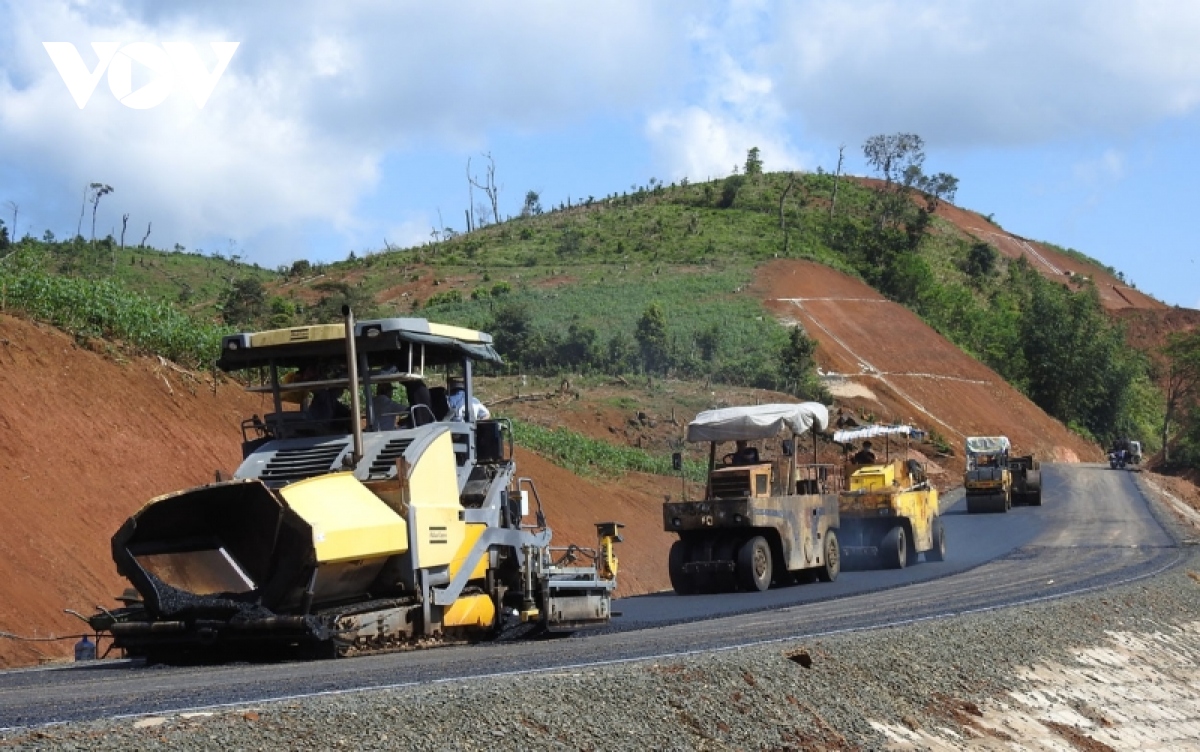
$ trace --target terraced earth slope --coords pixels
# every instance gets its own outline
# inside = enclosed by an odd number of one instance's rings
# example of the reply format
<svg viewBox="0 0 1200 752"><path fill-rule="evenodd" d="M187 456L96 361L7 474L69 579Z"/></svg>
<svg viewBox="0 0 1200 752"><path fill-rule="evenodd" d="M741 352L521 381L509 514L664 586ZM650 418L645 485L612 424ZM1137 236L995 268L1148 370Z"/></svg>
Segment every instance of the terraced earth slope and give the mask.
<svg viewBox="0 0 1200 752"><path fill-rule="evenodd" d="M967 435L1007 434L1018 453L1033 452L1044 459L1069 462L1099 460L1099 451L1043 411L987 367L968 356L903 307L891 302L860 280L808 261L778 260L759 268L755 292L763 296L770 311L785 323L798 323L819 342L818 357L826 385L843 401L882 420L907 422L939 433L953 446L960 446Z"/></svg>

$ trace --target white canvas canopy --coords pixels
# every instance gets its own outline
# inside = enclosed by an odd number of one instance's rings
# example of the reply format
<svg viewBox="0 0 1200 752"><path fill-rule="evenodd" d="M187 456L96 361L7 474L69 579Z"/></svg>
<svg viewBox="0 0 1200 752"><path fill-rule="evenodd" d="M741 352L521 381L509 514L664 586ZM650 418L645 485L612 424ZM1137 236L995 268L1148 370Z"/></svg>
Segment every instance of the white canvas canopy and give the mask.
<svg viewBox="0 0 1200 752"><path fill-rule="evenodd" d="M976 453L991 454L1003 451L1005 452L1010 451L1010 443L1007 437L1001 436L996 437L968 437L966 440L966 448L968 453Z"/></svg>
<svg viewBox="0 0 1200 752"><path fill-rule="evenodd" d="M688 442L751 440L771 438L783 431L794 434L801 434L809 430L815 424L821 431L828 427L828 409L823 405L814 401L796 404L767 404L755 406L734 407L704 411L688 424L686 438Z"/></svg>
<svg viewBox="0 0 1200 752"><path fill-rule="evenodd" d="M836 431L833 438L834 443L849 443L878 436L897 434L908 435L912 432L911 426L905 425L892 426L874 425L870 425L849 429L845 429Z"/></svg>

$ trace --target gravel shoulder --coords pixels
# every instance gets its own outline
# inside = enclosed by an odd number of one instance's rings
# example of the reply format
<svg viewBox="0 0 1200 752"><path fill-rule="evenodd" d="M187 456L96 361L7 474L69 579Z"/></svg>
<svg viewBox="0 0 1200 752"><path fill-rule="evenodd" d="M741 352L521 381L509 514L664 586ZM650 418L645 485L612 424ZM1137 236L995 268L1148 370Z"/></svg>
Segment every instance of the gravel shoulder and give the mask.
<svg viewBox="0 0 1200 752"><path fill-rule="evenodd" d="M1146 580L1073 598L863 632L672 659L298 699L251 706L215 708L191 714L136 717L0 733L0 749L337 749L729 749L865 750L886 749L1200 749L1200 590L1200 551L1188 545L1186 564ZM1161 518L1180 540L1194 539L1195 533L1164 504Z"/></svg>

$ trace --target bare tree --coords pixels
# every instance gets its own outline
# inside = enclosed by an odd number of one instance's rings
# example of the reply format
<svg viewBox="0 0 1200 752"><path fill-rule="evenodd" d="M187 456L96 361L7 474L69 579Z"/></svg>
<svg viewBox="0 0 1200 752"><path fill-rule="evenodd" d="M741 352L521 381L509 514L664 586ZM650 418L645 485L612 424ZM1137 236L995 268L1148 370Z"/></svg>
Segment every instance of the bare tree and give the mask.
<svg viewBox="0 0 1200 752"><path fill-rule="evenodd" d="M845 145L843 144L839 146L839 156L835 173L829 215L830 221L834 217L841 170L843 166Z"/></svg>
<svg viewBox="0 0 1200 752"><path fill-rule="evenodd" d="M147 228L146 232L139 245L139 248L144 248L147 241L151 233L151 227L152 223L148 222Z"/></svg>
<svg viewBox="0 0 1200 752"><path fill-rule="evenodd" d="M127 228L127 224L130 216L128 213L122 214L122 228L120 236L120 249L123 250L124 246L124 240Z"/></svg>
<svg viewBox="0 0 1200 752"><path fill-rule="evenodd" d="M796 182L797 174L794 172L789 172L788 182L781 194L779 202L779 215L780 227L784 234L784 247L783 251L786 256L789 251L790 245L790 239L788 229L785 218L785 202L788 195L792 190Z"/></svg>
<svg viewBox="0 0 1200 752"><path fill-rule="evenodd" d="M784 210L786 198L795 185L796 179L796 172L790 172L788 182L780 196L779 205L779 212L780 226L781 230L786 230Z"/></svg>
<svg viewBox="0 0 1200 752"><path fill-rule="evenodd" d="M485 181L481 184L477 179L468 173L468 180L475 187L479 188L484 191L490 202L493 222L499 223L500 219L498 208L498 198L499 188L496 184L495 179L495 164L492 156L489 152L482 155L488 160Z"/></svg>
<svg viewBox="0 0 1200 752"><path fill-rule="evenodd" d="M105 195L114 191L110 185L98 183L90 183L89 189L92 195L91 202L93 206L92 228L91 239L94 244L95 232L96 216L100 199Z"/></svg>
<svg viewBox="0 0 1200 752"><path fill-rule="evenodd" d="M468 158L466 173L468 181L468 197L469 195L467 214L467 228L468 232L472 231L475 226L475 218L473 214L474 206L473 190L474 186L471 173L471 157Z"/></svg>
<svg viewBox="0 0 1200 752"><path fill-rule="evenodd" d="M88 195L90 190L90 184L85 184L83 195L81 202L81 211L77 227L76 239L81 236L82 222L84 218Z"/></svg>

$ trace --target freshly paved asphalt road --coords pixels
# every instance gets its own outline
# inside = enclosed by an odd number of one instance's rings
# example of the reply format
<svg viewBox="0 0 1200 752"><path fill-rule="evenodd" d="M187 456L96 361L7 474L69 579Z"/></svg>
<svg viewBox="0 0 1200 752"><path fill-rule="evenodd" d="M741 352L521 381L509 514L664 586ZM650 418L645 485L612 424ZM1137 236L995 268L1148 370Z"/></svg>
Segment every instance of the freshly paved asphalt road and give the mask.
<svg viewBox="0 0 1200 752"><path fill-rule="evenodd" d="M668 593L622 599L613 606L622 614L608 630L579 637L437 649L315 663L250 664L198 667L144 667L137 662L111 661L49 669L0 672L0 728L107 717L184 711L219 705L259 703L289 696L343 692L642 659L869 628L1060 596L1140 578L1175 565L1182 557L1175 541L1160 525L1129 474L1099 465L1055 465L1043 467L1043 507L1014 507L1010 514L967 515L961 499L943 514L949 551L945 562L920 562L903 570L843 572L837 582L778 588L763 592L681 597Z"/></svg>

